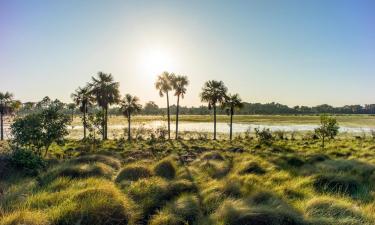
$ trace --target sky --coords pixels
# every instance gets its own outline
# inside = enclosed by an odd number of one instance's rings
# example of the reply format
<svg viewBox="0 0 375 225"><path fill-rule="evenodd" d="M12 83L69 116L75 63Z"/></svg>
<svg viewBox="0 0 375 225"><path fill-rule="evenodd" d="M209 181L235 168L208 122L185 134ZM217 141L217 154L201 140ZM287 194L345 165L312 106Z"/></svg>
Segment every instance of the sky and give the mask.
<svg viewBox="0 0 375 225"><path fill-rule="evenodd" d="M375 103L375 0L268 0L222 1L204 0L175 1L69 0L60 1L42 0L0 0L0 91L10 91L21 101L38 101L46 95L70 103L70 95L77 87L85 85L99 71L112 74L119 83L122 95L128 93L138 96L142 102L153 101L164 107L166 99L160 98L154 86L156 76L165 70L188 76L190 83L181 105L194 106L201 105L199 95L205 80L223 80L230 93L238 93L246 102L277 102L291 106L327 104L338 106L349 104L364 104Z"/></svg>

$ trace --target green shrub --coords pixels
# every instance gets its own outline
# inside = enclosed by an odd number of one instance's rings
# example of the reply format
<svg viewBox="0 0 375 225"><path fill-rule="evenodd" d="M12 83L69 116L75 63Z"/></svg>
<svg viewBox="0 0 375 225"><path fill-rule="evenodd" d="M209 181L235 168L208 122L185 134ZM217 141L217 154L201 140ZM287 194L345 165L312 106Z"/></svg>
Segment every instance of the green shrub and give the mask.
<svg viewBox="0 0 375 225"><path fill-rule="evenodd" d="M47 225L51 224L48 220L47 216L43 213L38 211L34 211L22 210L20 211L16 211L6 215L3 217L0 216L0 225Z"/></svg>
<svg viewBox="0 0 375 225"><path fill-rule="evenodd" d="M357 177L331 174L324 174L316 177L313 183L314 188L318 191L323 192L338 193L340 194L353 195L357 193L361 187L360 181L359 181Z"/></svg>
<svg viewBox="0 0 375 225"><path fill-rule="evenodd" d="M154 168L154 171L155 175L168 179L172 179L175 177L176 173L176 167L172 161L173 160L168 159L164 159L156 164Z"/></svg>
<svg viewBox="0 0 375 225"><path fill-rule="evenodd" d="M116 182L120 182L124 180L132 181L136 181L143 178L147 178L152 176L152 172L146 167L135 165L130 165L125 167L119 172L118 176L117 174Z"/></svg>
<svg viewBox="0 0 375 225"><path fill-rule="evenodd" d="M14 150L10 158L10 161L13 166L20 169L24 170L26 173L31 174L35 174L46 165L44 160L39 156L35 154L31 151L23 149L18 149Z"/></svg>
<svg viewBox="0 0 375 225"><path fill-rule="evenodd" d="M263 130L258 129L260 128L254 128L256 137L258 140L259 144L271 145L273 143L274 139L274 138L270 130L270 129L263 128Z"/></svg>

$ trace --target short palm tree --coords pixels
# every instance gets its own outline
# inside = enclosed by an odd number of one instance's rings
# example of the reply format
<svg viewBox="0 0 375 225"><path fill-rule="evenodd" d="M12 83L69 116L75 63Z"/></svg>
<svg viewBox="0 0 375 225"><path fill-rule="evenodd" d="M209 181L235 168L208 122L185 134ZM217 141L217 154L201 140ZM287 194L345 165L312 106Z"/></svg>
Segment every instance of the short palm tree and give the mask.
<svg viewBox="0 0 375 225"><path fill-rule="evenodd" d="M75 103L71 103L67 105L67 107L70 111L71 115L71 121L75 120L74 119L74 113L76 108L76 104Z"/></svg>
<svg viewBox="0 0 375 225"><path fill-rule="evenodd" d="M223 102L223 107L226 108L227 112L230 116L230 141L232 141L232 130L233 120L233 116L235 112L235 109L239 109L243 107L243 104L241 99L239 95L237 94L231 95L229 94L226 99L224 103Z"/></svg>
<svg viewBox="0 0 375 225"><path fill-rule="evenodd" d="M84 113L83 114L83 121L84 135L84 139L86 139L87 119L87 115L89 106L91 106L94 100L91 94L90 89L88 86L81 88L80 86L71 96L74 102L79 108L80 112Z"/></svg>
<svg viewBox="0 0 375 225"><path fill-rule="evenodd" d="M13 100L13 94L6 92L4 93L0 92L0 124L1 135L0 139L3 140L4 140L4 116L10 113L11 112L11 108L10 107Z"/></svg>
<svg viewBox="0 0 375 225"><path fill-rule="evenodd" d="M177 75L179 76L174 76L172 79L172 85L175 92L175 96L177 96L176 118L176 123L175 138L178 139L178 125L179 119L178 121L179 111L179 105L180 97L183 98L186 93L186 87L189 83L187 76L183 76Z"/></svg>
<svg viewBox="0 0 375 225"><path fill-rule="evenodd" d="M128 139L130 142L131 138L131 115L134 113L140 112L142 108L142 106L143 105L139 104L139 99L137 96L133 96L129 94L126 94L124 98L121 102L121 111L123 114L128 120Z"/></svg>
<svg viewBox="0 0 375 225"><path fill-rule="evenodd" d="M92 77L92 82L90 85L92 95L94 96L97 103L102 109L103 118L102 119L102 130L103 140L108 139L108 109L110 105L114 104L119 103L120 99L119 86L119 82L114 82L113 76L110 74L106 74L102 72L98 72L97 77Z"/></svg>
<svg viewBox="0 0 375 225"><path fill-rule="evenodd" d="M221 81L210 80L205 83L202 89L202 93L200 95L202 103L203 102L207 102L208 104L209 109L213 109L214 113L214 140L216 140L216 114L217 104L223 104L225 101L226 97L227 89L223 82Z"/></svg>
<svg viewBox="0 0 375 225"><path fill-rule="evenodd" d="M168 133L168 139L170 139L170 116L169 97L169 91L173 90L172 89L172 82L171 82L175 74L164 71L161 75L159 75L156 82L155 83L155 88L160 91L159 92L160 97L162 97L165 95L166 95L167 103L167 107Z"/></svg>

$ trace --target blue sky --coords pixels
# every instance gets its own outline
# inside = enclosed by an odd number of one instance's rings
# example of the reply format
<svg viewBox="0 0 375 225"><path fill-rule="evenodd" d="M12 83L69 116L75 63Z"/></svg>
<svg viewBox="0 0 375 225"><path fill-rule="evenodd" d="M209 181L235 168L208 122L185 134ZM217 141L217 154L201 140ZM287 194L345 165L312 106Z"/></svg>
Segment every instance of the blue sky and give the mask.
<svg viewBox="0 0 375 225"><path fill-rule="evenodd" d="M112 73L121 86L121 92L139 96L143 102L152 100L161 105L165 104L154 88L155 76L164 69L189 76L190 84L182 105L200 105L199 93L204 82L210 79L223 80L231 93L239 93L246 102L278 102L290 105L315 105L325 103L334 105L375 103L375 1L367 0L284 0L210 1L110 1L69 0L59 1L25 0L0 0L0 91L11 91L22 101L36 101L47 95L70 102L70 94L79 86L85 85L98 71Z"/></svg>

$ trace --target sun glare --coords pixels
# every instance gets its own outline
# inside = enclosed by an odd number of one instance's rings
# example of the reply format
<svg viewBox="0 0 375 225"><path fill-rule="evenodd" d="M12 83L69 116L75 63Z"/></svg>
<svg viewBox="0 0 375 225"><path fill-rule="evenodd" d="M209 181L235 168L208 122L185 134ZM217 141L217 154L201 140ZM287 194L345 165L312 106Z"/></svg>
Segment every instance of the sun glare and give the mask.
<svg viewBox="0 0 375 225"><path fill-rule="evenodd" d="M173 71L175 68L175 60L169 52L165 50L157 49L149 49L147 50L142 52L142 53L139 60L140 68L145 75L150 76L154 76L164 71Z"/></svg>

